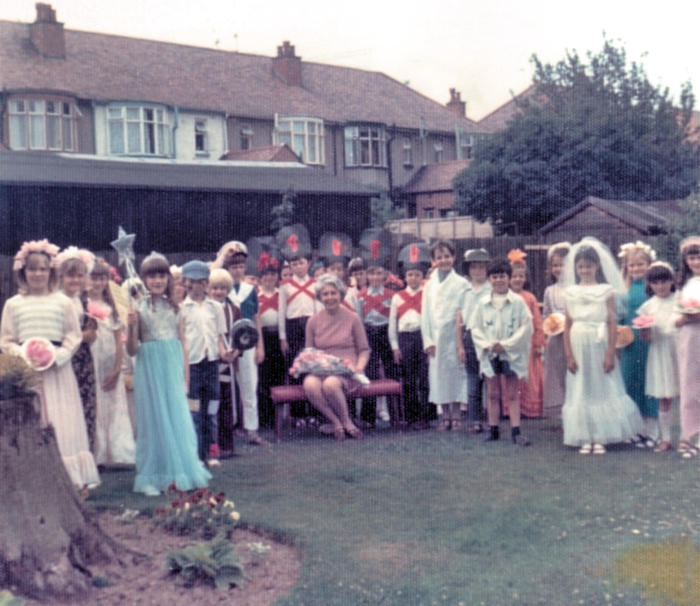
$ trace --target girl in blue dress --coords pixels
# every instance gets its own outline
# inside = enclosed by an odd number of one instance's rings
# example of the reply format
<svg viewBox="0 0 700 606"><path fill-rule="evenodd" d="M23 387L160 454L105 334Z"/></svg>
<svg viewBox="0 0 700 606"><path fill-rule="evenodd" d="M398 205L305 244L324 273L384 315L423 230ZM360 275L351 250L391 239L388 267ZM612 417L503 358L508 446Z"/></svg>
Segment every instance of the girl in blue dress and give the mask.
<svg viewBox="0 0 700 606"><path fill-rule="evenodd" d="M198 457L196 436L186 396L187 368L183 336L178 333L177 306L171 300L172 281L167 260L161 255L152 252L141 264L140 273L149 293L147 297L138 300L129 312L127 350L130 355L136 355L134 374L134 397L137 416L136 471L134 490L153 497L173 483L182 491L205 486L211 477Z"/></svg>
<svg viewBox="0 0 700 606"><path fill-rule="evenodd" d="M643 432L634 441L639 448L655 448L659 436L658 421L659 404L657 399L647 396L645 392L646 369L649 343L642 340L639 331L635 331L635 340L621 351L621 368L627 394L636 402L644 422ZM652 247L640 241L622 245L618 256L621 260L622 276L628 289L624 321L624 325L631 326L639 308L649 297L646 291L646 276L649 266L656 258L656 254Z"/></svg>

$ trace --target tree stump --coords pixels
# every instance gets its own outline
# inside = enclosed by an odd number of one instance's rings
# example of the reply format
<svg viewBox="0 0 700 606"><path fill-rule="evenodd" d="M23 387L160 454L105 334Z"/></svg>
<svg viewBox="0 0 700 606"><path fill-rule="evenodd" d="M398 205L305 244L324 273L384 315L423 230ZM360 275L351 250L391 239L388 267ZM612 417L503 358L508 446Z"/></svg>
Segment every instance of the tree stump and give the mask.
<svg viewBox="0 0 700 606"><path fill-rule="evenodd" d="M120 552L125 553L126 549L102 532L91 513L85 508L63 465L52 427L40 428L37 396L0 401L0 464L2 483L2 499L0 503L0 586L10 587L25 596L41 600L79 600L87 596L91 583L90 564L114 560Z"/></svg>

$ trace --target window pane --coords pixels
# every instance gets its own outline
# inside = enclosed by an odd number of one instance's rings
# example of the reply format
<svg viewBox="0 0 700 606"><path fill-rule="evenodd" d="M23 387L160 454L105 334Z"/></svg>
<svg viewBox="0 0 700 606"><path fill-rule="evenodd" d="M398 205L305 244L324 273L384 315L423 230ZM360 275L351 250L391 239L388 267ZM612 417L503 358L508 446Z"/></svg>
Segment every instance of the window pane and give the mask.
<svg viewBox="0 0 700 606"><path fill-rule="evenodd" d="M355 157L353 140L346 137L345 142L345 156L346 166L356 166L356 157Z"/></svg>
<svg viewBox="0 0 700 606"><path fill-rule="evenodd" d="M315 134L316 132L316 124L312 122L308 122L310 123L307 123L307 129L309 134Z"/></svg>
<svg viewBox="0 0 700 606"><path fill-rule="evenodd" d="M64 148L67 150L73 150L72 124L72 120L68 119L64 119L63 126Z"/></svg>
<svg viewBox="0 0 700 606"><path fill-rule="evenodd" d="M144 108L144 120L149 121L153 121L154 119L154 113L153 109L148 108Z"/></svg>
<svg viewBox="0 0 700 606"><path fill-rule="evenodd" d="M161 124L157 126L158 139L157 143L158 147L158 153L165 155L167 155L166 145L165 140L165 126ZM155 154L155 149L154 152Z"/></svg>
<svg viewBox="0 0 700 606"><path fill-rule="evenodd" d="M305 139L303 135L294 135L293 146L294 151L301 157L302 161L305 161L304 144L304 139Z"/></svg>
<svg viewBox="0 0 700 606"><path fill-rule="evenodd" d="M291 147L291 137L289 133L287 132L282 132L278 134L279 143L282 144L286 144Z"/></svg>
<svg viewBox="0 0 700 606"><path fill-rule="evenodd" d="M59 109L58 108L58 104L54 101L49 100L49 101L45 102L47 103L47 113L51 114L58 113Z"/></svg>
<svg viewBox="0 0 700 606"><path fill-rule="evenodd" d="M62 149L61 130L61 120L60 116L50 115L47 118L47 127L48 145L49 149Z"/></svg>
<svg viewBox="0 0 700 606"><path fill-rule="evenodd" d="M139 120L140 118L140 109L138 108L126 108L127 114L127 119L130 120Z"/></svg>
<svg viewBox="0 0 700 606"><path fill-rule="evenodd" d="M108 116L110 119L115 118L121 118L122 116L122 108L109 108L108 111Z"/></svg>
<svg viewBox="0 0 700 606"><path fill-rule="evenodd" d="M63 114L66 115L71 115L71 107L69 103L63 103Z"/></svg>
<svg viewBox="0 0 700 606"><path fill-rule="evenodd" d="M39 113L43 114L44 112L45 104L43 100L29 100L29 109L30 113Z"/></svg>
<svg viewBox="0 0 700 606"><path fill-rule="evenodd" d="M128 149L128 153L141 153L142 149L141 144L140 123L127 123Z"/></svg>
<svg viewBox="0 0 700 606"><path fill-rule="evenodd" d="M33 149L46 149L45 120L43 115L36 116L32 115L30 118L30 147Z"/></svg>
<svg viewBox="0 0 700 606"><path fill-rule="evenodd" d="M12 110L9 110L13 113L24 113L26 110L26 108L24 100L13 100L10 106Z"/></svg>
<svg viewBox="0 0 700 606"><path fill-rule="evenodd" d="M304 133L304 122L299 121L295 121L293 124L294 133Z"/></svg>
<svg viewBox="0 0 700 606"><path fill-rule="evenodd" d="M155 154L156 150L155 146L156 144L155 140L154 125L148 122L144 124L144 152L148 154Z"/></svg>
<svg viewBox="0 0 700 606"><path fill-rule="evenodd" d="M365 139L361 139L360 142L361 147L360 162L363 165L370 165L370 153L369 142Z"/></svg>
<svg viewBox="0 0 700 606"><path fill-rule="evenodd" d="M13 149L27 149L26 117L23 115L18 116L10 116L9 125L10 123L10 147Z"/></svg>
<svg viewBox="0 0 700 606"><path fill-rule="evenodd" d="M307 161L310 163L317 163L316 140L316 136L308 136L308 156Z"/></svg>
<svg viewBox="0 0 700 606"><path fill-rule="evenodd" d="M124 153L124 147L123 124L121 121L110 121L109 125L110 143L110 153L115 154L119 154Z"/></svg>
<svg viewBox="0 0 700 606"><path fill-rule="evenodd" d="M376 166L380 166L382 164L381 161L379 149L379 141L373 140L371 143L372 160L372 164Z"/></svg>

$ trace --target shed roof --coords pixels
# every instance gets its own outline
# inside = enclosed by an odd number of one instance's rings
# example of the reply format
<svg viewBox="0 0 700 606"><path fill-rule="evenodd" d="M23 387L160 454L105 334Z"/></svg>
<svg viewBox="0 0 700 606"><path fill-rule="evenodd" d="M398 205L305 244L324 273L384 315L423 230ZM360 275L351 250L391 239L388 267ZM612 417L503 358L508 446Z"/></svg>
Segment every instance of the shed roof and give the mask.
<svg viewBox="0 0 700 606"><path fill-rule="evenodd" d="M453 187L452 183L457 174L472 162L468 159L461 159L452 161L430 164L421 167L403 188L404 193L422 193L446 191L452 191Z"/></svg>

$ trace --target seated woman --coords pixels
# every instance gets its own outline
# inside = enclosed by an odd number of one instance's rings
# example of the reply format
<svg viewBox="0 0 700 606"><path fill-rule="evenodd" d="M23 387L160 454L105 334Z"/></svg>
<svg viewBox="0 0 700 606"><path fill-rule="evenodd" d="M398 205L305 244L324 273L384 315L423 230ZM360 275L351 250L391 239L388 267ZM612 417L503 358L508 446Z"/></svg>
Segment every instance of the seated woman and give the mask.
<svg viewBox="0 0 700 606"><path fill-rule="evenodd" d="M307 322L305 346L319 349L327 353L349 361L354 371L362 374L369 359L370 350L364 328L359 316L341 305L346 293L346 287L338 277L332 274L324 274L316 281L316 295L325 308L313 315ZM344 376L322 376L310 374L304 378L303 386L309 401L317 409L333 424L335 440L343 440L346 433L354 439L362 439L363 433L351 422L346 397L360 386L352 378Z"/></svg>

